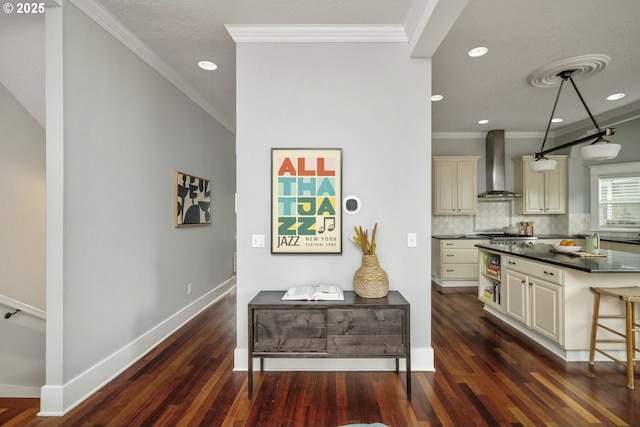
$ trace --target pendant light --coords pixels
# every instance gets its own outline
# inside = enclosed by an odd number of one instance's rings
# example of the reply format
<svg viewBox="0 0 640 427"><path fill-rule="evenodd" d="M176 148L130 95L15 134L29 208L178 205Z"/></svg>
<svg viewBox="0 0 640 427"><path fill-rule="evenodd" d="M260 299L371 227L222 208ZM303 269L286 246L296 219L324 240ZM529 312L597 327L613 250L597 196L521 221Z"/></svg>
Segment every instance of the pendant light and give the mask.
<svg viewBox="0 0 640 427"><path fill-rule="evenodd" d="M615 158L621 148L620 144L612 143L602 137L616 134L615 128L611 128L601 129L586 104L572 77L575 69L562 71L556 75L562 79L560 84L549 121L541 147L540 152L534 154L536 161L529 164L531 172L548 172L555 169L556 161L545 157L546 154L592 140L591 144L581 147L581 155L586 160L605 160ZM563 86L568 79L572 85L595 127L597 132L591 135L545 150L544 148L552 121Z"/></svg>

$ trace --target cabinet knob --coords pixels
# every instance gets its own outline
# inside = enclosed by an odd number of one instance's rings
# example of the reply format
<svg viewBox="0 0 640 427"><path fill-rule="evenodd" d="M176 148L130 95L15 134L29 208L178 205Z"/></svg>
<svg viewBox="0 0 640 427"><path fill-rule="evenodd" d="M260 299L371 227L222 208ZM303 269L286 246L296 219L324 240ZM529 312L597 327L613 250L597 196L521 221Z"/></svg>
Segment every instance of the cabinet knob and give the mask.
<svg viewBox="0 0 640 427"><path fill-rule="evenodd" d="M529 282L529 286L532 286L533 284L533 282Z"/></svg>
<svg viewBox="0 0 640 427"><path fill-rule="evenodd" d="M524 284L526 283L526 280L523 279L521 282Z"/></svg>

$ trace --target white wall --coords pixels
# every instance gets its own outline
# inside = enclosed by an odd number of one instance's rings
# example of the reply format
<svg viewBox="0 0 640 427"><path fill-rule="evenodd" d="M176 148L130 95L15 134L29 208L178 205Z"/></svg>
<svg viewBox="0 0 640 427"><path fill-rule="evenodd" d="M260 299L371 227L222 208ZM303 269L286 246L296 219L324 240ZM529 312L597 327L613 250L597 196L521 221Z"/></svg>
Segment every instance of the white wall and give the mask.
<svg viewBox="0 0 640 427"><path fill-rule="evenodd" d="M45 131L16 99L0 83L0 201L0 280L0 294L41 310L45 309Z"/></svg>
<svg viewBox="0 0 640 427"><path fill-rule="evenodd" d="M351 291L353 274L360 264L359 248L350 240L355 224L369 229L378 222L377 251L381 266L388 272L391 290L399 290L411 303L413 366L418 370L432 367L430 291L430 190L431 186L430 147L430 59L409 59L406 45L401 43L238 43L237 48L237 175L238 197L238 273L237 300L238 346L235 363L236 369L246 369L247 331L247 303L259 290L285 290L288 286L321 282L335 283ZM343 215L343 251L342 255L272 255L269 250L270 228L270 151L272 147L343 148L343 195L354 194L362 199L362 209L355 215ZM257 249L250 246L251 234L265 234L268 247ZM419 247L410 249L406 245L408 231L417 233ZM357 361L355 368L366 369L368 361ZM312 360L306 367L318 366L322 361Z"/></svg>
<svg viewBox="0 0 640 427"><path fill-rule="evenodd" d="M16 306L15 301L41 311L45 310L45 131L39 124L4 86L0 83L0 201L0 281L0 316L19 308L24 310L24 305ZM37 397L45 378L45 349L44 320L27 313L20 313L8 319L0 318L0 397Z"/></svg>
<svg viewBox="0 0 640 427"><path fill-rule="evenodd" d="M62 247L63 256L51 252L51 262L60 259L63 265L50 270L61 275L50 280L62 294L47 296L47 313L55 319L62 317L60 330L47 329L47 355L55 360L47 365L47 385L43 390L44 411L54 412L61 406L66 410L140 355L149 343L141 339L182 314L184 310L233 278L233 256L235 249L235 167L234 138L232 134L74 6L66 2L62 12L63 141L51 141L57 152L48 153L48 168L55 171L51 181L62 182L63 190L58 192L53 184L48 195L52 213L61 208L62 224L52 223L63 230L51 230L53 248ZM212 180L212 224L207 226L173 228L173 176L175 169ZM188 283L193 284L193 294L187 295ZM72 398L67 398L66 389L72 390ZM57 88L48 87L49 95Z"/></svg>

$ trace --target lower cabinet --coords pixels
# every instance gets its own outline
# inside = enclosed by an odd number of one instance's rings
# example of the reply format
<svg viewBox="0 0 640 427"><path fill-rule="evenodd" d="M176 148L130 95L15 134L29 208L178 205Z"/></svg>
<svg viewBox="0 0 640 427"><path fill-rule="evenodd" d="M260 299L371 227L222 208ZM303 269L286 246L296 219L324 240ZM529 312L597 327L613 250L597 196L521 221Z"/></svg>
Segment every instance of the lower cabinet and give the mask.
<svg viewBox="0 0 640 427"><path fill-rule="evenodd" d="M562 345L563 341L562 313L563 299L562 286L537 278L530 278L531 282L531 305L531 321L530 325L531 329Z"/></svg>
<svg viewBox="0 0 640 427"><path fill-rule="evenodd" d="M432 245L432 278L435 282L444 287L450 286L477 285L478 279L478 249L474 246L477 244L487 244L489 240L471 240L465 239L453 240L442 240L434 239L434 245Z"/></svg>
<svg viewBox="0 0 640 427"><path fill-rule="evenodd" d="M482 250L479 257L480 265L480 282L479 297L482 302L525 326L530 330L560 345L564 345L564 312L563 308L564 300L564 278L562 269L545 264L528 261L518 257L513 257Z"/></svg>
<svg viewBox="0 0 640 427"><path fill-rule="evenodd" d="M533 330L557 343L562 344L561 310L562 304L562 287L558 285L533 276L510 270L505 270L506 299L505 308L505 313Z"/></svg>

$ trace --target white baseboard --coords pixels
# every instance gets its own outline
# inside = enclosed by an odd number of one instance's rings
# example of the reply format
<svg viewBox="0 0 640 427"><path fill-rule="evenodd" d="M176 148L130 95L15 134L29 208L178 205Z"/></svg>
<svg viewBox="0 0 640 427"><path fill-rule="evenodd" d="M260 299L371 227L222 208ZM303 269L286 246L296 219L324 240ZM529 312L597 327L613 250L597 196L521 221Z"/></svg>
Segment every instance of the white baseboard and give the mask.
<svg viewBox="0 0 640 427"><path fill-rule="evenodd" d="M0 384L0 398L6 397L15 398L40 398L40 387L31 387L15 385L5 384Z"/></svg>
<svg viewBox="0 0 640 427"><path fill-rule="evenodd" d="M133 364L199 313L217 301L234 288L236 283L236 276L234 276L205 295L176 313L146 333L68 382L62 386L45 385L41 390L41 409L38 416L61 416L82 402Z"/></svg>
<svg viewBox="0 0 640 427"><path fill-rule="evenodd" d="M275 371L395 371L395 359L388 359L338 358L329 358L325 359L313 358L270 358L264 360L264 370ZM435 371L433 347L421 349L411 349L411 371ZM248 350L236 348L234 352L234 371L248 371ZM400 370L405 371L406 367L404 359L400 359ZM259 370L259 359L255 358L253 362L255 370Z"/></svg>

